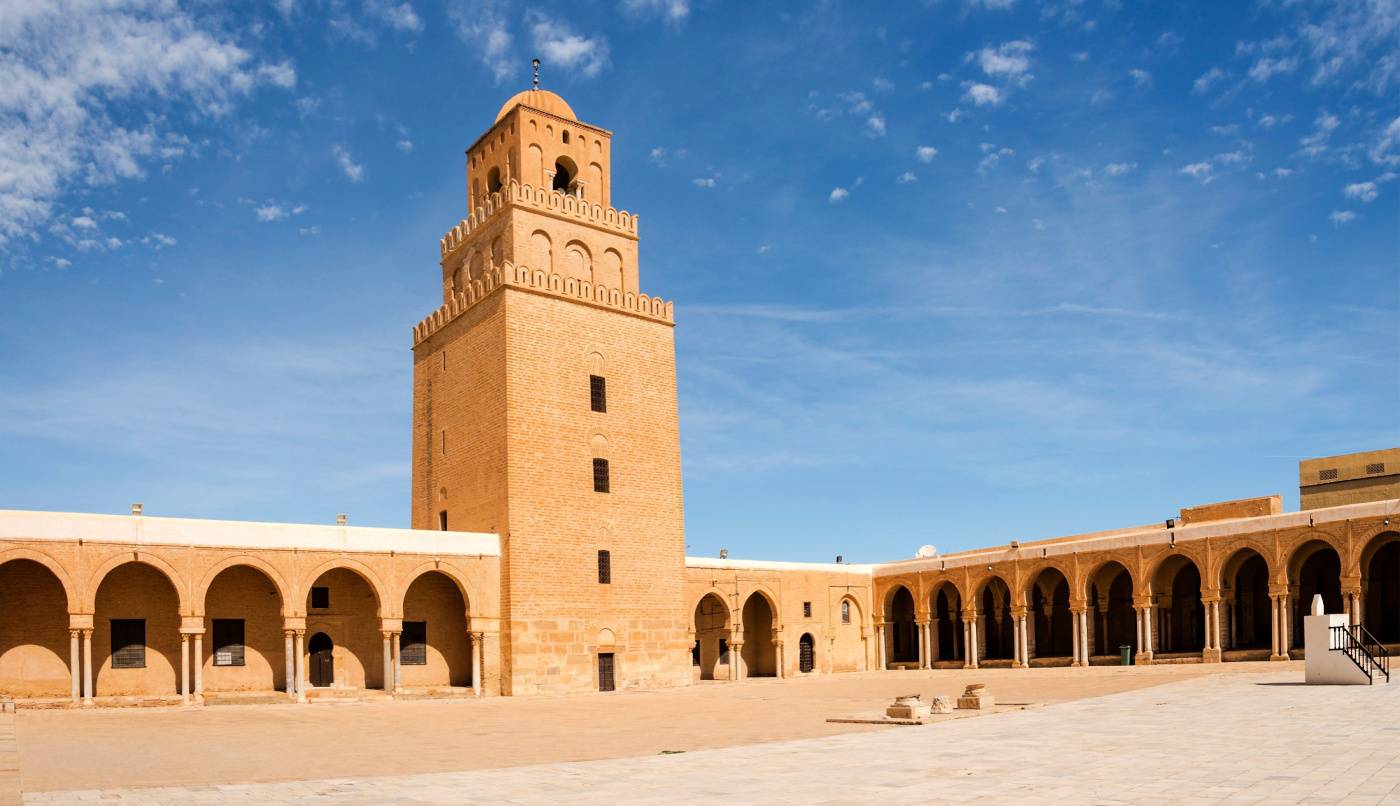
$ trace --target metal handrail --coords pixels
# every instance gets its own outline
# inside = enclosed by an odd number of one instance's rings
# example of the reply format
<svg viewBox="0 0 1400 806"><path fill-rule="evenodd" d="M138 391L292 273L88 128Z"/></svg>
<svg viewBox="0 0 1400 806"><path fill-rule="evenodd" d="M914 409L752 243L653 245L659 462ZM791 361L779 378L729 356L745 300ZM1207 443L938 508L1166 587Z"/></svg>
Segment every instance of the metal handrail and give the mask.
<svg viewBox="0 0 1400 806"><path fill-rule="evenodd" d="M1359 624L1353 627L1343 626L1331 626L1331 651L1340 650L1372 680L1374 679L1374 670L1380 671L1389 682L1388 665L1388 653ZM1354 630L1358 630L1373 642L1380 655L1380 661Z"/></svg>
<svg viewBox="0 0 1400 806"><path fill-rule="evenodd" d="M1371 656L1372 662L1376 663L1388 682L1390 677L1388 671L1390 655L1389 651L1382 645L1380 641L1361 625L1357 624L1353 627L1354 635Z"/></svg>

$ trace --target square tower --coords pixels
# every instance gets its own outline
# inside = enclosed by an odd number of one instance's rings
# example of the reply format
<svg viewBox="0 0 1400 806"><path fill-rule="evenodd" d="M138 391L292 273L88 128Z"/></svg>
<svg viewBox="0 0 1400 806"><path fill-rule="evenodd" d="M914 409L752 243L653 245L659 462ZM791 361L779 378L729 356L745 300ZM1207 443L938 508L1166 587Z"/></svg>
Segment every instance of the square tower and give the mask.
<svg viewBox="0 0 1400 806"><path fill-rule="evenodd" d="M441 241L443 305L414 329L413 528L493 532L501 535L501 658L504 693L522 694L686 685L691 677L684 589L684 543L672 305L638 292L637 218L609 206L609 131L579 122L567 104L553 93L533 89L509 100L490 129L467 150L468 188L474 210Z"/></svg>

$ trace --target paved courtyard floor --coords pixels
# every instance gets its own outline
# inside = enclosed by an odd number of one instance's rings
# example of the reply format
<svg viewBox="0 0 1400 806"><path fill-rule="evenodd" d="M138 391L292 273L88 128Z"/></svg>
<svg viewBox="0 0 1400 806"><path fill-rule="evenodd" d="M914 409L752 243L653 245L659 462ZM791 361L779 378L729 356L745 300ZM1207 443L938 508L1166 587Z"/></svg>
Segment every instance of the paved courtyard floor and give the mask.
<svg viewBox="0 0 1400 806"><path fill-rule="evenodd" d="M811 680L706 686L678 692L563 698L345 706L137 711L21 713L16 721L25 802L398 804L407 803L812 803L1400 803L1400 687L1302 687L1300 664L1233 665L1182 668L877 673ZM950 693L971 681L985 682L1000 698L1052 701L1052 706L918 727L881 727L825 723L824 718L871 708L872 698L913 691Z"/></svg>

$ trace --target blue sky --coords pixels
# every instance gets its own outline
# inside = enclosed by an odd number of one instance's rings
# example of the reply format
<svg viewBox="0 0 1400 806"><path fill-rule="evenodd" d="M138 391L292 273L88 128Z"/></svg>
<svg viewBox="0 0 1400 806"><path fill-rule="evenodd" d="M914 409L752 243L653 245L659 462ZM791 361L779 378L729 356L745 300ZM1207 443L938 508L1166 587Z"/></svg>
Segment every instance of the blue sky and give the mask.
<svg viewBox="0 0 1400 806"><path fill-rule="evenodd" d="M688 541L694 554L869 561L907 557L928 542L945 551L1162 521L1184 506L1278 492L1296 509L1298 459L1400 444L1400 2L1157 3L990 0L890 4L595 0L567 3L278 0L272 4L15 0L0 12L0 508L124 512L137 500L153 515L324 523L401 526L408 522L411 326L440 302L437 238L466 214L463 150L529 80L529 59L542 58L542 86L564 95L582 119L614 131L614 204L641 215L642 290L675 301Z"/></svg>

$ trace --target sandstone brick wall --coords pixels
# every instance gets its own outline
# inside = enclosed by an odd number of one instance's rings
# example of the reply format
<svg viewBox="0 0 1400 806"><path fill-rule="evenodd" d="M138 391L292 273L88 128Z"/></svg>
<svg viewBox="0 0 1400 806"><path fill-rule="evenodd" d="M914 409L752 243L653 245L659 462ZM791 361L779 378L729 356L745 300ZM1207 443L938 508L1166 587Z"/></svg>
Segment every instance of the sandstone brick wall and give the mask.
<svg viewBox="0 0 1400 806"><path fill-rule="evenodd" d="M1180 523L1184 525L1219 520L1256 517L1282 513L1281 496L1275 495L1212 504L1189 508L1180 509Z"/></svg>

